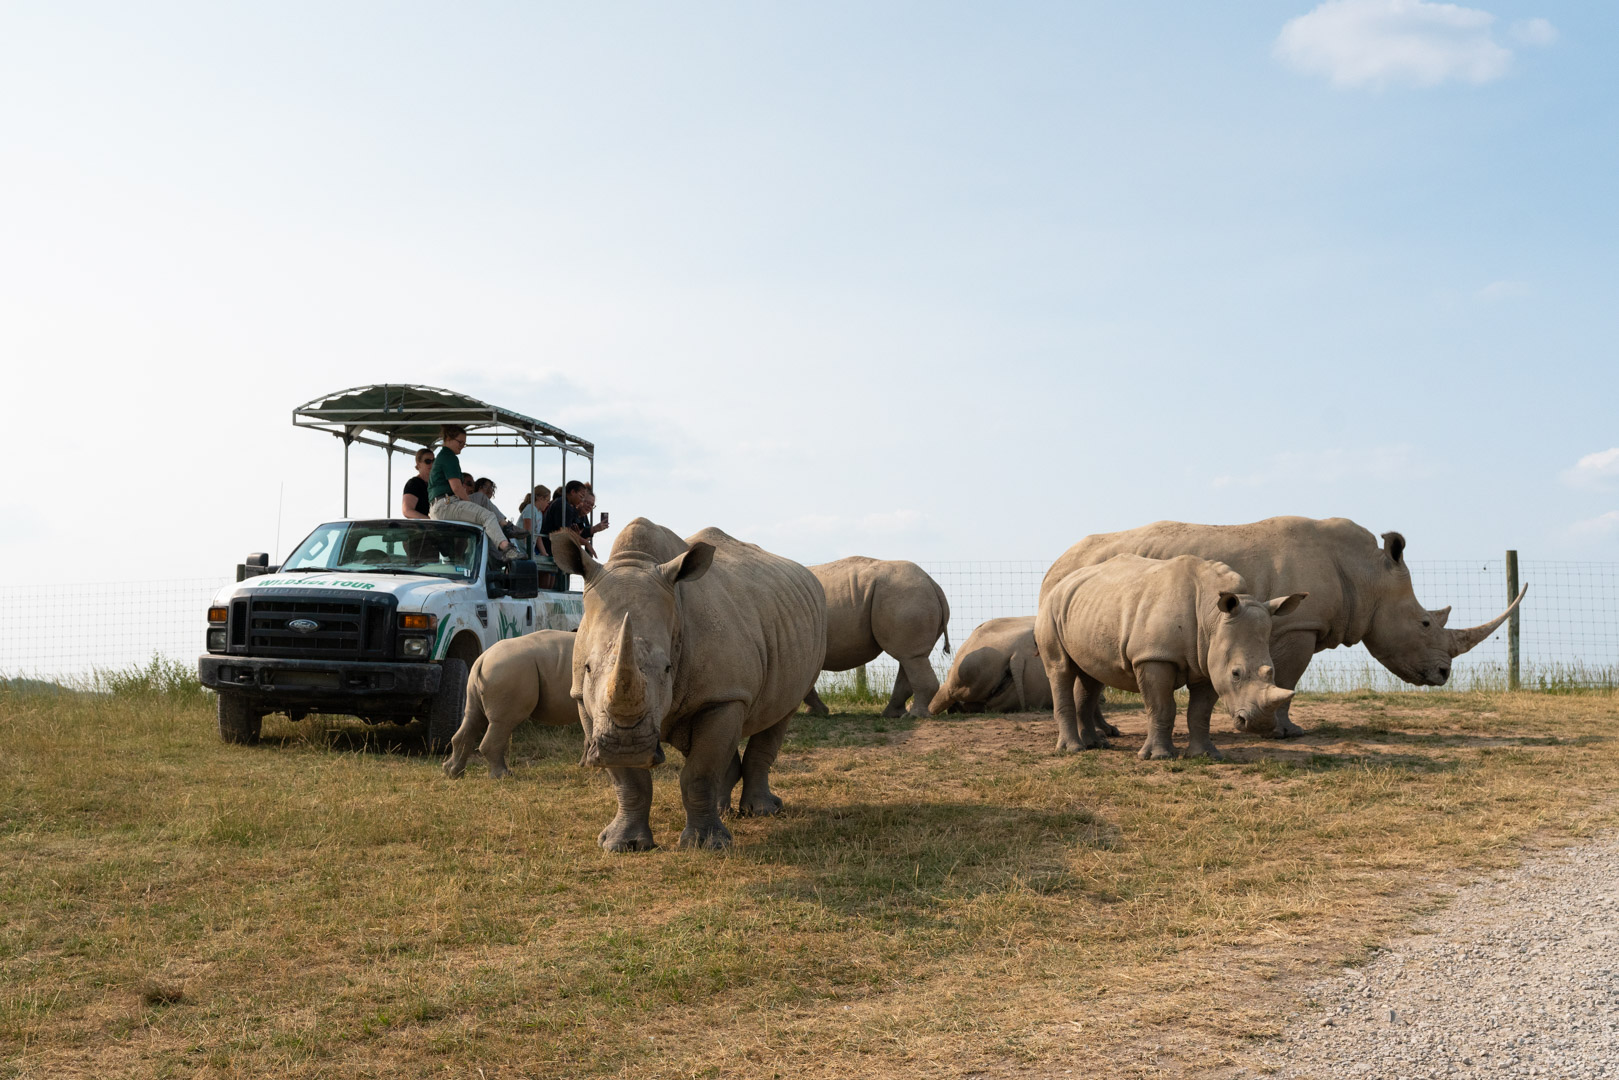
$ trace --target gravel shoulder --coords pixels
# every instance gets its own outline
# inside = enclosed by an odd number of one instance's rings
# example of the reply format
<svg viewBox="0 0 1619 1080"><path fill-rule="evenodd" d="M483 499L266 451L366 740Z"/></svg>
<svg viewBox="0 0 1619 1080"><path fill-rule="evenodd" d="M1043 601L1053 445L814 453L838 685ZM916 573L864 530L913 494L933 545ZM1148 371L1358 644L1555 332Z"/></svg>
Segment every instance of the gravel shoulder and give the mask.
<svg viewBox="0 0 1619 1080"><path fill-rule="evenodd" d="M1445 910L1420 922L1414 934L1395 943L1358 969L1344 969L1303 989L1315 1007L1290 1019L1282 1037L1262 1051L1262 1074L1292 1080L1325 1080L1330 1077L1423 1078L1475 1075L1566 1079L1619 1076L1619 838L1611 835L1532 860L1515 870L1496 874L1462 888Z"/></svg>

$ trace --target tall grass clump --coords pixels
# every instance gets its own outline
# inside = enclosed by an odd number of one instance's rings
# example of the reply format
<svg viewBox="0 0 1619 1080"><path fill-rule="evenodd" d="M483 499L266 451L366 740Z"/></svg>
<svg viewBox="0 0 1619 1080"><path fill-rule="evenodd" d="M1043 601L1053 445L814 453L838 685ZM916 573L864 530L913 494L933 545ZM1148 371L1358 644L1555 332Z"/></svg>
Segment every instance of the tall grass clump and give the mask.
<svg viewBox="0 0 1619 1080"><path fill-rule="evenodd" d="M209 693L201 686L194 664L155 654L145 666L135 665L119 669L99 669L85 679L80 689L126 699L165 699L181 705L201 702Z"/></svg>

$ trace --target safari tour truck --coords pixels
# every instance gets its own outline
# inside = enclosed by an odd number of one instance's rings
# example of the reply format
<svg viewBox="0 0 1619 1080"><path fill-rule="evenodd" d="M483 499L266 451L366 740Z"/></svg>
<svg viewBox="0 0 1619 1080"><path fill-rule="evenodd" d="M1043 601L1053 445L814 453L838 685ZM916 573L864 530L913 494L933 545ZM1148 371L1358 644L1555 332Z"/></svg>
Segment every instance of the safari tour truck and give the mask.
<svg viewBox="0 0 1619 1080"><path fill-rule="evenodd" d="M344 446L344 517L318 525L276 566L265 553L251 554L238 569L237 582L218 591L207 612L206 653L198 660L201 683L217 693L219 736L228 743L255 743L265 714L282 713L295 722L312 713L353 715L370 724L424 722L431 749L445 750L461 718L469 665L494 642L541 629L577 630L582 614L582 595L568 589L568 577L542 552L507 563L477 525L399 517L392 465L396 451L413 464L417 449L436 444L441 424L458 424L468 431L468 447L528 450L532 491L538 452L560 451L564 485L571 457L593 481L594 445L544 422L449 391L425 386L373 385L335 392L294 409L294 425L332 433ZM387 453L387 517L349 517L349 448L357 442Z"/></svg>

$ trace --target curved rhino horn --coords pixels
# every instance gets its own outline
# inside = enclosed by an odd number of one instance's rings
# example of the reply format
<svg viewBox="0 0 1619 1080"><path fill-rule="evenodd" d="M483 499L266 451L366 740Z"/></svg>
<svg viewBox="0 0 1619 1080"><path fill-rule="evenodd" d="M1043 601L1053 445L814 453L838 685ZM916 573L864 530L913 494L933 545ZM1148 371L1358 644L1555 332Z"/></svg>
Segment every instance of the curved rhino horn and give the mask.
<svg viewBox="0 0 1619 1080"><path fill-rule="evenodd" d="M1295 691L1277 687L1270 687L1264 691L1265 707L1269 710L1274 711L1290 701L1294 697Z"/></svg>
<svg viewBox="0 0 1619 1080"><path fill-rule="evenodd" d="M1453 658L1469 651L1483 641L1501 625L1519 605L1527 592L1526 584L1519 594L1502 614L1490 622L1469 628L1449 631L1450 637L1449 653Z"/></svg>
<svg viewBox="0 0 1619 1080"><path fill-rule="evenodd" d="M644 710L646 695L645 680L636 662L631 617L626 613L618 639L614 670L609 689L608 710L616 716L623 716L638 719Z"/></svg>

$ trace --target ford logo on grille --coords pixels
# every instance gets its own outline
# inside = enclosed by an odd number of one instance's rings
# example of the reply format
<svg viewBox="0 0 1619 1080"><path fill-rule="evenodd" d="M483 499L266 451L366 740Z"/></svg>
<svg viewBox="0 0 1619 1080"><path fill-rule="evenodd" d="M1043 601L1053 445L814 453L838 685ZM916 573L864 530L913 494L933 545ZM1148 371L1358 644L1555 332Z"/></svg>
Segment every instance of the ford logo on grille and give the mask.
<svg viewBox="0 0 1619 1080"><path fill-rule="evenodd" d="M287 628L302 633L310 633L319 629L319 623L312 620L299 618L291 620L286 623Z"/></svg>

